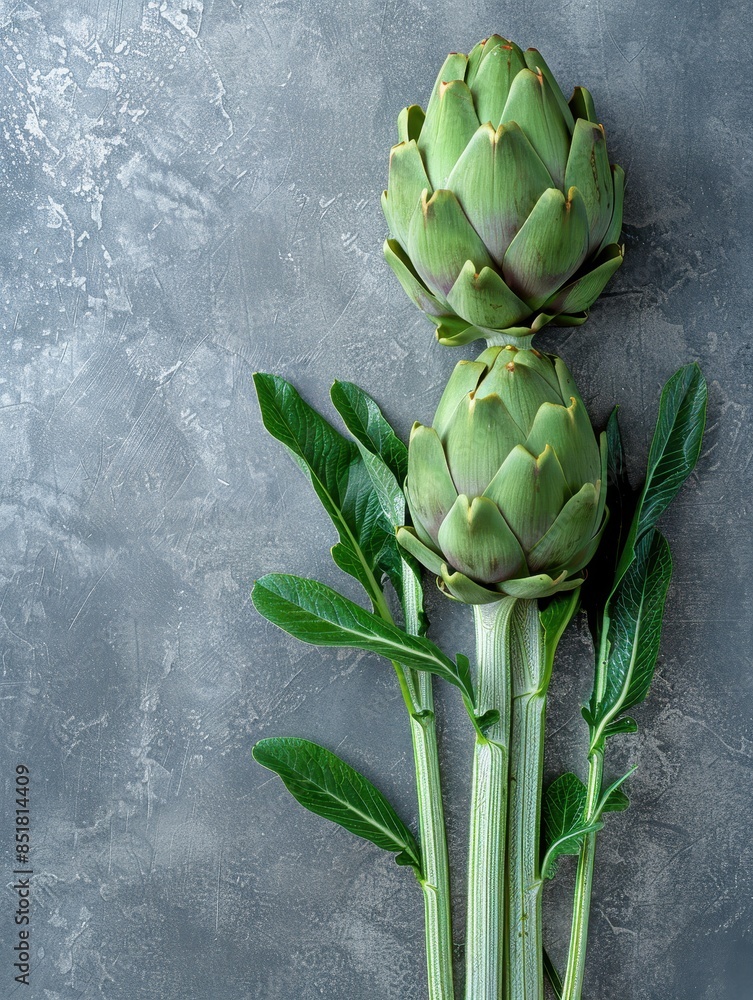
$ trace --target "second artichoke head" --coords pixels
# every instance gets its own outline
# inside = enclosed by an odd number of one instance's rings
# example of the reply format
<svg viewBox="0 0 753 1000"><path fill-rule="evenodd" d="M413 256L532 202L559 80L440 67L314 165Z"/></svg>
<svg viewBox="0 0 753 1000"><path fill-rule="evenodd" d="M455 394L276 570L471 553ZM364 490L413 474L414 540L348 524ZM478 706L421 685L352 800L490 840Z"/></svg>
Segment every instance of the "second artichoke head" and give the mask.
<svg viewBox="0 0 753 1000"><path fill-rule="evenodd" d="M596 551L606 519L606 435L598 445L585 408L571 375L561 359L509 346L487 348L476 361L460 361L453 371L430 427L415 423L410 438L405 493L414 526L398 529L398 541L437 577L441 590L464 603L485 604L507 597L540 599L582 584L581 572Z"/></svg>

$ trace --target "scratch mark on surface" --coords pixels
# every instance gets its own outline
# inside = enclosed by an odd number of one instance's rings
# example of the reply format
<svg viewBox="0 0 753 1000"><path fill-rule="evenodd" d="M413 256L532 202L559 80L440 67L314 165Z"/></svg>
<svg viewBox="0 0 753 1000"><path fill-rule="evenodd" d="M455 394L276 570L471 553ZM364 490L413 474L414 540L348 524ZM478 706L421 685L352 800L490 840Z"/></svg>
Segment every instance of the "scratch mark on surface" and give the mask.
<svg viewBox="0 0 753 1000"><path fill-rule="evenodd" d="M84 609L89 600L99 584L109 572L112 567L121 555L120 550L113 558L92 587L86 596L70 625L68 631L71 631Z"/></svg>

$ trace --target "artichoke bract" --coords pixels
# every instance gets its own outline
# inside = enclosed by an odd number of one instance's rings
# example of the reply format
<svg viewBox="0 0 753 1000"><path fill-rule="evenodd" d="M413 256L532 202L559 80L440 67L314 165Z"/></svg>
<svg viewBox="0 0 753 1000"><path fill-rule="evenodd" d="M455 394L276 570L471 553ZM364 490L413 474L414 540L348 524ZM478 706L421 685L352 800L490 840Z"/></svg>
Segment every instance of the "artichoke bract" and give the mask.
<svg viewBox="0 0 753 1000"><path fill-rule="evenodd" d="M482 337L494 345L529 337L550 322L560 326L578 326L622 260L621 233L624 171L608 161L604 129L597 121L592 97L584 87L577 87L568 103L538 50L522 51L516 44L495 35L476 45L469 55L451 53L441 68L425 113L417 104L402 110L398 120L399 144L391 149L388 188L381 201L391 235L384 245L385 255L407 293L435 325L440 343L457 346Z"/></svg>
<svg viewBox="0 0 753 1000"><path fill-rule="evenodd" d="M505 597L540 599L582 584L581 572L596 551L606 519L606 434L597 442L586 409L563 360L531 350L494 346L486 349L477 360L457 363L438 406L431 428L415 423L410 438L405 493L414 527L399 527L397 539L425 567L436 574L441 590L467 604L486 604Z"/></svg>

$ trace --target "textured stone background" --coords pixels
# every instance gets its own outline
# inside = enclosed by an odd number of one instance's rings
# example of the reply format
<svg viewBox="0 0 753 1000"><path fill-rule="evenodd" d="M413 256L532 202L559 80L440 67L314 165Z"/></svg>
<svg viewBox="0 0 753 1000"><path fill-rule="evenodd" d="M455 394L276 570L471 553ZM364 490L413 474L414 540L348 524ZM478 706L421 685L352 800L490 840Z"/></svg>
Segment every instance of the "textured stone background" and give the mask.
<svg viewBox="0 0 753 1000"><path fill-rule="evenodd" d="M644 456L661 383L680 363L697 358L711 382L710 427L699 469L663 524L674 546L675 572L658 675L638 733L609 757L609 773L636 762L630 812L610 818L599 848L587 997L752 999L753 933L753 687L750 651L750 346L752 26L745 0L582 0L512 4L368 0L334 3L293 0L2 0L2 365L0 369L0 597L4 888L9 882L11 769L21 759L34 769L34 987L12 988L12 892L2 889L0 994L46 1000L102 997L123 1000L355 1000L424 997L420 896L409 874L375 849L305 813L249 757L256 738L297 733L330 744L381 784L407 817L414 816L409 741L398 694L387 669L369 656L302 647L258 618L248 600L251 581L271 569L314 575L354 593L328 559L334 533L294 466L262 429L250 382L256 368L285 374L320 408L333 376L357 380L380 400L401 431L429 415L457 355L440 348L380 257L385 226L378 207L397 111L412 100L424 102L443 55L495 30L542 49L564 86L587 83L607 128L612 157L627 167L626 262L585 327L541 339L567 356L597 423L618 400L635 470ZM548 766L578 765L584 734L578 707L588 688L583 634L565 643L552 699ZM458 888L462 888L470 736L453 697L440 692L451 840ZM468 615L431 593L433 635L451 651L472 649ZM547 897L547 939L559 959L566 938L568 864Z"/></svg>

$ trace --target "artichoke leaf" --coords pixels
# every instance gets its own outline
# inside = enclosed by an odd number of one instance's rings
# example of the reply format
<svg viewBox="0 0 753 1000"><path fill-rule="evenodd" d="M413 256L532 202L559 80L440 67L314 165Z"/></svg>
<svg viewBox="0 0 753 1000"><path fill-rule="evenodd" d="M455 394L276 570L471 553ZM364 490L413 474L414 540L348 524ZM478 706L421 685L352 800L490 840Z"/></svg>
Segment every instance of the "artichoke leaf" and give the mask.
<svg viewBox="0 0 753 1000"><path fill-rule="evenodd" d="M519 543L496 505L486 497L478 496L471 500L461 493L439 529L439 545L449 562L457 569L483 584L492 584L517 574L525 565L525 557Z"/></svg>
<svg viewBox="0 0 753 1000"><path fill-rule="evenodd" d="M519 125L514 122L502 124L496 131L490 124L483 124L476 132L455 165L447 181L447 187L455 193L466 215L498 266L502 266L506 250L542 195L553 183L549 172Z"/></svg>
<svg viewBox="0 0 753 1000"><path fill-rule="evenodd" d="M462 79L440 84L438 101L430 103L418 142L418 147L425 163L428 176L435 189L444 187L452 169L479 126L478 119L470 90Z"/></svg>
<svg viewBox="0 0 753 1000"><path fill-rule="evenodd" d="M523 55L518 47L512 43L502 40L490 49L488 41L485 47L484 56L479 66L471 87L479 121L483 123L490 122L495 130L503 120L505 106L513 80L526 65Z"/></svg>
<svg viewBox="0 0 753 1000"><path fill-rule="evenodd" d="M527 67L535 73L541 73L546 80L556 100L569 132L572 134L575 124L574 116L563 93L549 67L540 52L534 48L528 48L524 55Z"/></svg>
<svg viewBox="0 0 753 1000"><path fill-rule="evenodd" d="M614 199L614 185L607 152L605 134L602 126L579 119L575 126L565 173L565 188L577 187L583 197L589 222L589 251L596 251L604 238L612 218Z"/></svg>
<svg viewBox="0 0 753 1000"><path fill-rule="evenodd" d="M513 81L505 107L502 120L506 122L515 121L522 127L548 170L556 186L562 189L570 141L570 133L556 97L544 75L525 69L520 72Z"/></svg>
<svg viewBox="0 0 753 1000"><path fill-rule="evenodd" d="M479 273L472 261L466 261L447 297L448 302L455 312L474 325L483 329L502 330L514 325L530 313L529 307L511 291L496 271L489 267L482 267Z"/></svg>
<svg viewBox="0 0 753 1000"><path fill-rule="evenodd" d="M591 538L595 514L598 507L598 489L593 483L585 483L579 491L566 503L550 528L529 553L527 558L529 569L534 573L550 567L567 565L571 559Z"/></svg>
<svg viewBox="0 0 753 1000"><path fill-rule="evenodd" d="M414 267L429 289L441 296L446 297L467 261L471 260L479 273L483 267L492 266L492 262L482 241L469 222L454 194L450 190L439 189L430 198L426 192L422 197L419 211L414 214L410 227L408 253Z"/></svg>
<svg viewBox="0 0 753 1000"><path fill-rule="evenodd" d="M507 523L515 534L525 552L529 552L547 532L571 495L558 460L549 444L541 455L534 456L519 444L512 450L483 494L489 498L499 507Z"/></svg>
<svg viewBox="0 0 753 1000"><path fill-rule="evenodd" d="M611 244L603 249L593 262L589 271L557 292L545 303L543 309L558 313L575 313L588 310L599 296L612 276L621 265L623 260L623 250L618 244Z"/></svg>
<svg viewBox="0 0 753 1000"><path fill-rule="evenodd" d="M519 297L525 300L532 309L539 309L547 300L580 265L588 252L588 217L583 199L577 188L570 188L567 200L564 194L556 188L550 188L542 195L528 218L506 251L502 270L505 281Z"/></svg>
<svg viewBox="0 0 753 1000"><path fill-rule="evenodd" d="M407 245L409 228L412 217L419 208L423 191L428 190L431 194L431 188L418 147L414 140L393 146L390 155L388 188L383 203L383 208L390 230L403 246Z"/></svg>
<svg viewBox="0 0 753 1000"><path fill-rule="evenodd" d="M409 467L408 488L411 494L411 512L420 522L436 545L440 526L457 500L458 494L450 474L441 441L435 429L415 423L410 435L408 463ZM415 491L410 487L414 481L420 485Z"/></svg>
<svg viewBox="0 0 753 1000"><path fill-rule="evenodd" d="M498 395L479 396L470 394L460 401L446 432L442 436L451 476L458 492L474 498L481 495L515 445L524 443L525 438Z"/></svg>
<svg viewBox="0 0 753 1000"><path fill-rule="evenodd" d="M398 130L399 142L407 142L411 140L417 141L421 132L425 118L425 114L422 108L416 104L403 109L398 116Z"/></svg>
<svg viewBox="0 0 753 1000"><path fill-rule="evenodd" d="M600 251L610 245L619 243L622 227L623 206L625 179L624 170L616 164L611 167L614 190L613 209L610 224L599 248Z"/></svg>
<svg viewBox="0 0 753 1000"><path fill-rule="evenodd" d="M404 290L415 304L430 317L434 317L438 320L443 318L448 310L448 306L430 291L426 287L416 272L409 258L397 240L387 239L384 244L383 249L385 258L400 282Z"/></svg>

